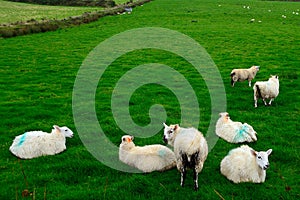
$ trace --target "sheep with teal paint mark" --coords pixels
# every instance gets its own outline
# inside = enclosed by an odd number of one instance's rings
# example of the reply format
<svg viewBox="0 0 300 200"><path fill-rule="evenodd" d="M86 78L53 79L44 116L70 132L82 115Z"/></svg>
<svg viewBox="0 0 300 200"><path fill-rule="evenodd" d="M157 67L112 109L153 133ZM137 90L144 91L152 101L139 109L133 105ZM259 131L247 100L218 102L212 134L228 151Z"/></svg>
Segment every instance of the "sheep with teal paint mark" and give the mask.
<svg viewBox="0 0 300 200"><path fill-rule="evenodd" d="M13 142L9 149L11 153L20 158L25 159L30 159L42 156L50 155L54 155L60 153L66 149L66 137L73 137L73 133L67 126L61 127L54 125L54 128L51 133L40 131L31 131L15 137Z"/></svg>
<svg viewBox="0 0 300 200"><path fill-rule="evenodd" d="M219 114L220 116L216 124L216 130L215 130L217 135L222 138L228 142L233 143L253 142L257 141L256 131L254 130L252 126L246 123L242 124L241 122L236 122L231 120L228 113L227 112L223 112Z"/></svg>
<svg viewBox="0 0 300 200"><path fill-rule="evenodd" d="M143 172L147 173L155 171L164 171L172 168L176 166L176 161L174 153L172 150L165 146L157 144L152 145L140 146L135 146L133 141L134 137L129 135L124 135L121 140L121 143L119 149L119 160L128 165L136 168Z"/></svg>

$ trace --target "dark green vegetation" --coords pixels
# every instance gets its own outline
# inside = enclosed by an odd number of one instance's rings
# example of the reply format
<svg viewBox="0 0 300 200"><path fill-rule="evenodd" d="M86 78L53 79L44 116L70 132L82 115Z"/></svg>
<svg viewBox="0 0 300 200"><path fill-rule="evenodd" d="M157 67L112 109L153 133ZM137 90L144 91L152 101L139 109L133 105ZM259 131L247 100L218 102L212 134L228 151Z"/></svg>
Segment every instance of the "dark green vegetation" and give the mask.
<svg viewBox="0 0 300 200"><path fill-rule="evenodd" d="M68 17L56 18L57 16L61 16L60 11L64 10L64 8L59 7L56 14L54 18L51 18L51 14L48 14L40 10L49 9L49 7L41 6L39 11L34 13L32 18L28 19L28 15L32 15L28 11L28 4L26 4L27 12L25 10L25 17L23 10L19 12L23 13L23 18L19 21L12 21L16 18L11 11L15 12L14 7L15 4L11 4L1 1L0 1L2 8L0 11L2 15L3 9L4 7L5 12L4 16L13 15L9 21L10 23L6 23L0 24L0 37L6 38L24 35L43 32L54 31L60 29L82 24L86 24L97 20L102 17L109 15L114 15L119 14L125 12L127 7L135 7L143 4L152 0L141 0L133 1L125 3L121 0L122 1L118 1L118 7L113 2L110 6L114 6L114 7L103 10L102 7L99 7L100 11L90 7L90 10L82 11L79 15L75 16L69 15ZM42 18L36 14L41 12ZM20 16L20 13L16 14ZM33 17L39 17L37 19ZM65 8L66 10L69 8Z"/></svg>
<svg viewBox="0 0 300 200"><path fill-rule="evenodd" d="M284 2L248 1L226 0L222 1L204 0L185 1L181 0L156 0L141 7L135 8L131 15L108 16L89 24L57 31L5 39L0 39L0 77L0 110L1 122L0 131L1 135L0 158L0 199L22 199L22 192L26 189L34 195L29 198L42 199L209 199L300 199L299 140L299 84L300 16L294 15L300 7L298 3ZM271 147L273 151L269 158L270 166L267 172L266 182L262 184L245 183L241 184L233 184L219 173L219 163L229 150L240 145L229 144L220 139L209 154L203 170L199 175L199 192L192 191L192 174L189 170L185 189L179 186L180 176L176 168L163 173L137 174L124 173L110 168L102 164L88 152L77 134L72 115L72 93L76 75L82 62L93 48L106 39L125 30L142 27L162 27L178 31L194 39L206 49L218 67L223 78L227 96L227 109L233 120L250 123L258 133L258 142L249 145L257 150L266 150ZM210 97L203 80L191 65L178 56L161 50L148 49L130 52L113 62L100 80L96 96L96 109L99 122L107 136L115 145L119 145L121 136L125 134L116 124L111 114L110 101L111 95L117 81L126 72L136 66L147 63L162 63L171 67L183 74L193 87L198 97L201 114L199 128L205 135L210 121ZM53 124L69 126L75 132L75 137L67 140L67 150L59 155L43 157L30 160L18 160L8 150L15 136L30 130L40 129L49 132ZM164 104L168 114L167 123L180 123L180 107L175 97L168 89L155 85L145 85L134 93L130 102L130 110L133 120L138 124L146 126L149 122L148 109L155 103ZM237 83L233 89L230 85L230 71L234 68L246 68L252 65L260 65L261 69L254 80L267 80L270 74L278 74L280 79L280 94L271 107L264 107L261 102L256 110L253 105L253 93L247 82ZM156 135L150 138L136 138L134 142L138 145L162 143L162 130ZM250 5L250 9L242 8ZM23 170L26 176L24 181ZM254 23L249 22L254 18Z"/></svg>
<svg viewBox="0 0 300 200"><path fill-rule="evenodd" d="M12 1L19 2L32 3L46 5L54 5L75 6L96 6L111 7L116 5L116 3L112 0L10 0Z"/></svg>

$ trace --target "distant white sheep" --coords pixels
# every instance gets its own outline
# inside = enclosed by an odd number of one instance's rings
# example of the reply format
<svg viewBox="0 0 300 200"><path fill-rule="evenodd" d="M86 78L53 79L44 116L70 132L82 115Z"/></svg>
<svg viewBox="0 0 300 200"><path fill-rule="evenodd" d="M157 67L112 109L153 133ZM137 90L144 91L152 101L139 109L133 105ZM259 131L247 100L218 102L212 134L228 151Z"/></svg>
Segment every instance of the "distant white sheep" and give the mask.
<svg viewBox="0 0 300 200"><path fill-rule="evenodd" d="M176 159L177 167L181 174L181 185L183 188L185 180L187 167L193 169L194 173L194 189L198 191L198 173L202 172L203 165L207 157L208 149L207 142L201 132L194 128L182 128L177 125L173 125L167 126L164 122L164 138L163 136L164 141L174 147L174 151Z"/></svg>
<svg viewBox="0 0 300 200"><path fill-rule="evenodd" d="M119 159L123 162L142 171L143 172L147 173L155 171L164 171L172 168L176 166L176 162L174 152L168 148L162 145L156 144L157 145L136 146L133 142L134 137L129 135L122 136L122 141L119 148Z"/></svg>
<svg viewBox="0 0 300 200"><path fill-rule="evenodd" d="M28 159L35 158L40 156L49 155L54 155L66 150L66 137L73 137L73 132L67 127L60 127L54 124L54 128L51 133L40 131L31 131L15 137L13 142L9 149L14 155L20 158L24 159Z"/></svg>
<svg viewBox="0 0 300 200"><path fill-rule="evenodd" d="M233 88L235 84L238 81L242 82L243 81L248 80L249 84L249 87L251 87L251 82L255 77L257 73L259 70L260 66L253 66L247 69L234 69L232 70L230 76L231 74L231 84Z"/></svg>
<svg viewBox="0 0 300 200"><path fill-rule="evenodd" d="M268 81L259 81L255 83L253 87L254 93L254 106L257 107L257 100L261 97L264 103L266 105L264 106L271 105L272 101L278 96L279 92L279 80L278 76L271 76ZM266 103L266 99L270 99L269 103L268 104Z"/></svg>
<svg viewBox="0 0 300 200"><path fill-rule="evenodd" d="M222 174L235 183L245 182L249 182L260 183L264 182L266 177L266 170L269 166L268 156L272 153L272 148L266 151L262 151L258 152L246 145L242 145L241 147L231 150L226 157L225 156L221 162L220 170Z"/></svg>
<svg viewBox="0 0 300 200"><path fill-rule="evenodd" d="M228 142L233 143L252 142L257 141L256 132L251 125L250 125L246 123L242 124L241 122L235 122L231 120L228 113L227 112L219 113L220 117L216 124L216 134Z"/></svg>

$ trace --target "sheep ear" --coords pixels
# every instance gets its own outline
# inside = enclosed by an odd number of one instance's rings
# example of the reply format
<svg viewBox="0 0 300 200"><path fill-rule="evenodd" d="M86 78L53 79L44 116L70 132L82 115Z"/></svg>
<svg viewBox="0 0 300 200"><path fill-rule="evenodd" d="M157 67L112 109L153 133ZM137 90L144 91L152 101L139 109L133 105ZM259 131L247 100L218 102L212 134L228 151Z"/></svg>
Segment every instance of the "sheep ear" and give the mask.
<svg viewBox="0 0 300 200"><path fill-rule="evenodd" d="M272 153L272 149L268 149L270 150L267 150L267 154L270 155Z"/></svg>
<svg viewBox="0 0 300 200"><path fill-rule="evenodd" d="M135 140L134 139L134 136L131 136L131 141Z"/></svg>
<svg viewBox="0 0 300 200"><path fill-rule="evenodd" d="M56 131L60 133L61 131L60 127L56 125L53 126Z"/></svg>
<svg viewBox="0 0 300 200"><path fill-rule="evenodd" d="M163 123L164 127L167 128L168 127L167 124Z"/></svg>
<svg viewBox="0 0 300 200"><path fill-rule="evenodd" d="M252 155L256 156L257 154L257 152L255 150L251 149L251 151Z"/></svg>
<svg viewBox="0 0 300 200"><path fill-rule="evenodd" d="M174 127L174 131L178 129L179 127L179 125L177 123Z"/></svg>

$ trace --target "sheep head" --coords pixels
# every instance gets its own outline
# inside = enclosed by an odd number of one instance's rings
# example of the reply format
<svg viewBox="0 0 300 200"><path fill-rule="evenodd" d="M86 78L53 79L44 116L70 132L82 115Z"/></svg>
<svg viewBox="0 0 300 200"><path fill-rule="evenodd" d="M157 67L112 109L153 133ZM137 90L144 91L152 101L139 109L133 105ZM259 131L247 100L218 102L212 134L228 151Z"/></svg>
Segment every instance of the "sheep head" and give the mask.
<svg viewBox="0 0 300 200"><path fill-rule="evenodd" d="M166 144L168 144L172 145L174 142L175 137L177 132L178 132L180 128L178 124L172 125L169 126L164 123L163 122L164 128L164 134L163 139Z"/></svg>
<svg viewBox="0 0 300 200"><path fill-rule="evenodd" d="M220 118L223 118L224 123L227 123L229 121L230 117L229 118L229 113L225 112L221 112L223 113L219 113Z"/></svg>
<svg viewBox="0 0 300 200"><path fill-rule="evenodd" d="M272 150L273 149L270 149L266 151L262 151L258 152L254 150L251 150L251 153L256 157L256 161L259 167L264 170L268 169L269 165L268 156L271 154Z"/></svg>
<svg viewBox="0 0 300 200"><path fill-rule="evenodd" d="M53 126L57 134L62 134L66 137L72 138L73 136L73 132L67 127L66 126L60 127L56 125Z"/></svg>

